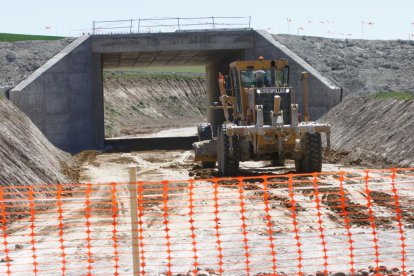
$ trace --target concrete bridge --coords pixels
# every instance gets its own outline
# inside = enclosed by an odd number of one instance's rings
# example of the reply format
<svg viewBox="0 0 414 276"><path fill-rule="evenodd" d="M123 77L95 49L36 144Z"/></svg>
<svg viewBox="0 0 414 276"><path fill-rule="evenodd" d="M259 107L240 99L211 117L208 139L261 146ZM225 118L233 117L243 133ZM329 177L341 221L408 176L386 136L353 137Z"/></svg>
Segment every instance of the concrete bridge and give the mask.
<svg viewBox="0 0 414 276"><path fill-rule="evenodd" d="M88 149L101 149L105 147L103 81L102 73L105 68L186 65L202 65L206 67L206 79L208 95L208 104L218 100L219 91L217 82L218 72L228 72L229 62L236 60L252 60L261 55L268 59L284 58L289 60L291 68L291 83L295 91L302 91L300 80L300 73L307 70L310 74L309 84L312 95L310 101L310 112L313 119L317 119L342 100L341 89L332 83L302 59L286 47L273 39L271 35L264 31L246 30L216 30L212 31L197 31L166 33L154 33L119 35L96 35L79 37L25 80L9 92L10 100L31 118L31 119L54 145L68 152L75 153ZM218 110L209 110L207 119L215 126L223 121L222 113ZM297 93L297 103L302 104L301 93Z"/></svg>

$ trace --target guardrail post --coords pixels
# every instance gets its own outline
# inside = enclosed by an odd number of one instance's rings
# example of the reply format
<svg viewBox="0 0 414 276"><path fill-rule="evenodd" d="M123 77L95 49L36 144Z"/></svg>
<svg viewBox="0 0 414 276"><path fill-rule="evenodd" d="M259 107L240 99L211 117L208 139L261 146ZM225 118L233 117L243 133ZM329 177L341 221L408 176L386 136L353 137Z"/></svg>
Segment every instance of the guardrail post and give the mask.
<svg viewBox="0 0 414 276"><path fill-rule="evenodd" d="M139 250L138 225L137 200L138 202L137 193L137 167L133 166L134 167L129 167L129 187L130 199L131 221L132 242L133 256L132 255L133 262L133 275L140 275L140 263Z"/></svg>

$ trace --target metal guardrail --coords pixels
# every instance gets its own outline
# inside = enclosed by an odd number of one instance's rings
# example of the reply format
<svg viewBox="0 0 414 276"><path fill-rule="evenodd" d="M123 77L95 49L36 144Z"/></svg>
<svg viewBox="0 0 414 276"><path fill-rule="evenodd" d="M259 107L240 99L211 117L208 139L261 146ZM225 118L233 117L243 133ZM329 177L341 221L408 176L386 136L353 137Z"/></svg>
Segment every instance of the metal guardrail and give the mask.
<svg viewBox="0 0 414 276"><path fill-rule="evenodd" d="M251 28L251 17L213 17L176 18L149 18L124 20L106 21L93 21L92 26L92 34L97 35L102 34L143 33L166 32L180 32L204 29L213 30L235 28Z"/></svg>

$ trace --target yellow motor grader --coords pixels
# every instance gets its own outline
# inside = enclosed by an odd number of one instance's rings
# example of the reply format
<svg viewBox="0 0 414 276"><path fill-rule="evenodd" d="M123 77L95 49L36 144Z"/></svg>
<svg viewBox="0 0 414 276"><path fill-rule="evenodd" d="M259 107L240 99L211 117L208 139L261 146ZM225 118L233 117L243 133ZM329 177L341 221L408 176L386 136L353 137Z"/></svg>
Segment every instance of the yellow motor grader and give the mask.
<svg viewBox="0 0 414 276"><path fill-rule="evenodd" d="M212 125L206 123L198 126L198 134L199 142L194 143L195 161L201 161L204 168L214 168L217 161L219 173L224 176L234 176L238 174L239 162L251 160L259 161L268 160L275 166L285 166L285 159L294 159L297 173L321 172L322 166L322 150L321 133L326 133L328 150L330 142L330 125L310 121L308 106L307 72L303 72L301 78L304 84L304 118L301 123L293 89L289 84L289 66L287 60L264 60L260 57L257 61L235 61L231 63L229 75L225 76L219 74L220 99L221 106L217 103L209 108L223 109L225 120L217 131L217 137L213 137Z"/></svg>

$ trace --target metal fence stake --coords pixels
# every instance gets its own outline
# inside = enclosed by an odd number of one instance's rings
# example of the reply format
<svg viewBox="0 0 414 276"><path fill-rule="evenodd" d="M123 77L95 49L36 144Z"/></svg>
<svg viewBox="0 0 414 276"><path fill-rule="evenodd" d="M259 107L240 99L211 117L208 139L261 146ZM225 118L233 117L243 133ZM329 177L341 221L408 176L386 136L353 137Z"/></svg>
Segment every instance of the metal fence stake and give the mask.
<svg viewBox="0 0 414 276"><path fill-rule="evenodd" d="M137 167L133 166L134 167L129 167L129 182L130 202L131 218L132 246L133 252L132 250L133 257L132 255L133 263L133 275L140 275L140 264L139 249L138 226L138 216L137 209L138 211L137 204L138 199L137 196Z"/></svg>

